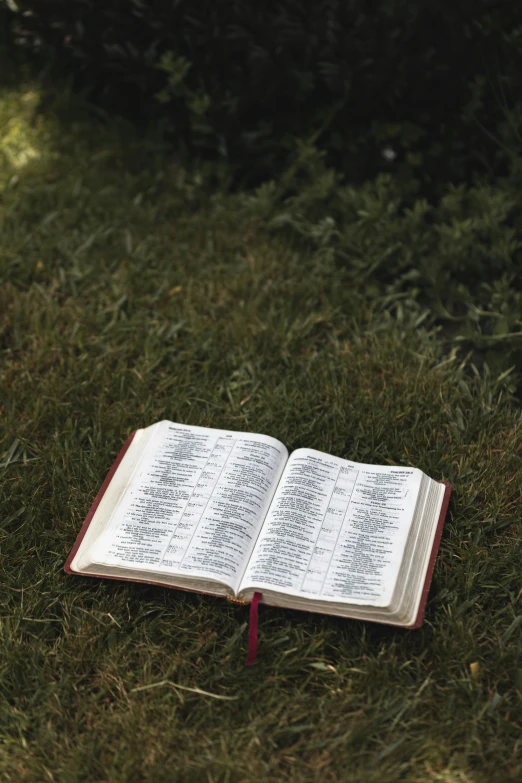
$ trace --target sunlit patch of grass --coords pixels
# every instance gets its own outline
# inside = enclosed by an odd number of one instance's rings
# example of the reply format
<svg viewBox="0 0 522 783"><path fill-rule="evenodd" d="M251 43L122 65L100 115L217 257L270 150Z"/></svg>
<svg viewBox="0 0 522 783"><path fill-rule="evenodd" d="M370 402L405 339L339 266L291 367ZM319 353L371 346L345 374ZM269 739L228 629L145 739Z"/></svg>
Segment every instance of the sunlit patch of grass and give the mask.
<svg viewBox="0 0 522 783"><path fill-rule="evenodd" d="M9 166L18 170L41 156L34 144L34 138L38 136L32 130L28 117L17 113L15 117L10 118L0 132L0 151L5 157ZM28 91L21 96L21 102L28 106L29 112L34 113L38 105L39 96L36 91Z"/></svg>
<svg viewBox="0 0 522 783"><path fill-rule="evenodd" d="M36 89L29 89L21 92L4 90L0 107L0 175L4 182L0 182L0 186L5 186L5 178L41 157L42 152L41 145L47 145L47 129L42 121L37 117L40 95Z"/></svg>

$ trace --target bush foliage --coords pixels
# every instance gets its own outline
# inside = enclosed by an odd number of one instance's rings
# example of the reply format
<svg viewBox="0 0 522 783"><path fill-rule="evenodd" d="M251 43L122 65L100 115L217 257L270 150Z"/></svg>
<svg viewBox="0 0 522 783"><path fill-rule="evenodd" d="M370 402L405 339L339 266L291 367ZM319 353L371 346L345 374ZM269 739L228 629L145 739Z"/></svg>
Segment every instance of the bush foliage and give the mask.
<svg viewBox="0 0 522 783"><path fill-rule="evenodd" d="M254 5L236 0L206 0L197 4L186 0L106 0L0 0L0 6L11 9L13 36L16 42L67 68L90 96L137 119L159 122L193 153L223 158L235 165L241 182L258 182L284 167L295 138L313 138L328 160L352 182L395 166L408 176L415 173L428 188L442 180L462 181L474 171L499 171L519 139L511 121L522 81L520 41L522 21L517 3L467 0L457 4L426 0L411 4L398 0L377 4L356 0L277 0Z"/></svg>
<svg viewBox="0 0 522 783"><path fill-rule="evenodd" d="M436 327L448 346L497 374L511 375L510 386L515 390L522 370L522 199L520 193L520 160L513 159L509 175L490 184L447 186L432 204L395 176L382 174L358 187L343 185L335 171L326 167L318 151L303 145L289 169L278 179L263 184L252 194L241 198L247 213L261 219L273 230L291 236L320 260L335 264L347 274L350 284L385 311L417 327Z"/></svg>

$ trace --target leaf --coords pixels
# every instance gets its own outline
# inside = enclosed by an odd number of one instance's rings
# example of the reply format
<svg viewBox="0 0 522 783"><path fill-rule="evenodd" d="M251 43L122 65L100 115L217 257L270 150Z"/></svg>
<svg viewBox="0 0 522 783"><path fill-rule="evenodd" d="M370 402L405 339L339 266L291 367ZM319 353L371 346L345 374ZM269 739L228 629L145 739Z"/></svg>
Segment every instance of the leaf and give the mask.
<svg viewBox="0 0 522 783"><path fill-rule="evenodd" d="M5 468L11 463L16 461L18 457L17 456L18 447L20 443L20 439L15 438L7 452L4 452L2 460L0 462L0 468Z"/></svg>
<svg viewBox="0 0 522 783"><path fill-rule="evenodd" d="M495 692L488 705L488 712L492 712L496 710L500 705L503 701L503 697L497 692Z"/></svg>
<svg viewBox="0 0 522 783"><path fill-rule="evenodd" d="M504 644L507 642L516 630L522 623L522 615L519 615L514 619L510 625L502 635L501 638L501 643Z"/></svg>
<svg viewBox="0 0 522 783"><path fill-rule="evenodd" d="M157 682L148 685L138 686L131 689L131 692L140 692L161 687L170 687L176 690L181 690L216 699L230 701L239 699L239 696L230 696L212 693L201 689L197 687L191 687L178 684L167 680Z"/></svg>
<svg viewBox="0 0 522 783"><path fill-rule="evenodd" d="M376 758L379 762L381 760L393 752L397 748L405 741L406 737L404 735L399 738L395 740L390 743L378 753Z"/></svg>
<svg viewBox="0 0 522 783"><path fill-rule="evenodd" d="M130 255L132 255L133 249L133 242L132 235L130 231L131 230L126 229L124 232L124 240L126 252Z"/></svg>
<svg viewBox="0 0 522 783"><path fill-rule="evenodd" d="M473 662L469 664L469 665L471 676L474 680L475 680L479 679L480 675L480 663L478 662Z"/></svg>
<svg viewBox="0 0 522 783"><path fill-rule="evenodd" d="M311 666L311 667L321 671L325 671L334 672L336 671L334 667L332 665L326 664L323 662L316 662L309 665Z"/></svg>
<svg viewBox="0 0 522 783"><path fill-rule="evenodd" d="M14 512L4 520L0 522L0 529L6 528L9 524L21 516L26 510L26 506L23 506Z"/></svg>

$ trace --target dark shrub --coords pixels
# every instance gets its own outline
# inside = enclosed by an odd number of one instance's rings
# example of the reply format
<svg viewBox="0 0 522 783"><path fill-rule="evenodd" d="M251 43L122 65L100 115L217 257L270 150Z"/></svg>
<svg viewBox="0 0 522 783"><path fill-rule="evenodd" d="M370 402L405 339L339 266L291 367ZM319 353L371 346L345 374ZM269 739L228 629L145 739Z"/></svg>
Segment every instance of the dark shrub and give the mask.
<svg viewBox="0 0 522 783"><path fill-rule="evenodd" d="M328 161L353 181L392 168L420 178L426 187L443 180L461 181L474 172L498 173L515 138L508 117L519 96L522 76L521 57L522 15L518 3L483 0L448 3L443 0L371 2L367 0L266 0L262 4L235 0L103 0L0 0L0 6L9 7L14 19L12 38L32 51L71 70L78 84L99 102L141 121L159 121L193 153L223 158L236 165L242 181L254 182L275 174L286 161L297 137L313 138L317 147L327 153Z"/></svg>

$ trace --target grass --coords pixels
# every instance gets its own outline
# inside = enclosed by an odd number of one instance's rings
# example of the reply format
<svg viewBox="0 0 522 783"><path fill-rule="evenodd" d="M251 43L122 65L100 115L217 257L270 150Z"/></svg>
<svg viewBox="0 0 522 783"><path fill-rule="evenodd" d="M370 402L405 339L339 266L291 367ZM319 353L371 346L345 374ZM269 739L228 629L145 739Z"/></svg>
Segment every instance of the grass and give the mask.
<svg viewBox="0 0 522 783"><path fill-rule="evenodd" d="M157 140L136 138L125 126L63 119L40 111L36 88L24 84L0 94L0 395L0 472L1 632L0 775L3 781L122 782L358 781L468 783L519 781L522 776L522 707L520 542L522 421L503 382L449 353L414 319L393 317L332 260L271 234L244 209L241 197L207 193L204 176L189 173L165 156ZM292 449L305 445L357 460L418 466L433 477L452 481L454 492L423 628L412 632L291 611L261 610L259 664L246 669L247 609L219 600L165 589L66 576L62 567L93 497L128 432L161 419L274 434Z"/></svg>

